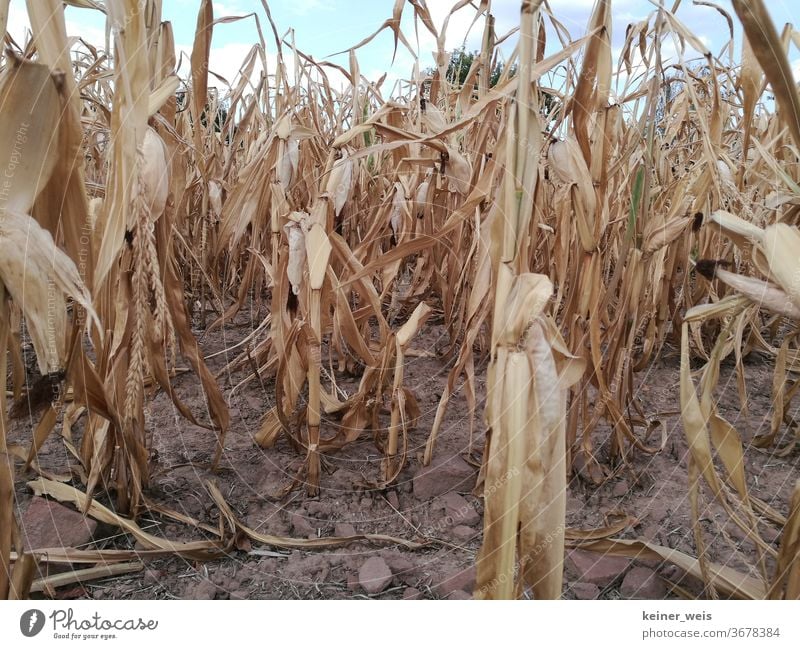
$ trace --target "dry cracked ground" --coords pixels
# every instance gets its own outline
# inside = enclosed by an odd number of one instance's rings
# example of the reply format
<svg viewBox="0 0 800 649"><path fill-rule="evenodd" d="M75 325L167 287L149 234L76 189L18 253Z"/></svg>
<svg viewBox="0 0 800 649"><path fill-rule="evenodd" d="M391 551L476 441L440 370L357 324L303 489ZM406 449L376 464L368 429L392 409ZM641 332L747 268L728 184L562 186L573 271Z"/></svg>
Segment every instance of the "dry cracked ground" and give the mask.
<svg viewBox="0 0 800 649"><path fill-rule="evenodd" d="M410 439L407 464L394 486L382 490L371 487L379 476L381 455L368 435L324 460L321 495L309 499L301 488L286 492L303 460L282 440L272 449L259 449L251 439L271 401L272 385L255 381L231 393L244 374L221 378L228 391L233 422L220 471L212 474L208 468L214 448L213 434L186 422L163 393L156 394L148 405L148 424L153 433L153 480L148 493L151 500L214 526L219 514L204 485L214 480L237 516L257 532L306 538L379 533L430 543L414 551L391 545L361 542L330 550L279 550L254 543L243 546L224 559L199 563L173 558L147 560L140 571L62 588L39 595L58 598L131 599L176 598L207 599L302 598L469 599L475 583L475 561L482 535L482 500L473 494L482 442L481 401L478 406L478 438L470 452L466 401L459 392L452 400L431 467L421 467L420 458L449 368L430 353L408 358L406 383L419 397L422 416ZM631 516L631 524L618 535L624 538L643 538L694 554L687 490L687 449L678 418L678 355L668 349L662 361L638 376L638 397L645 413L655 422L653 438L666 431L665 449L655 455L635 454L631 465L600 486L577 472L571 477L567 507L567 526L591 530ZM700 584L671 565L632 560L570 549L565 559L564 599L613 599L706 596ZM751 394L749 420L741 419L734 382L723 372L719 410L744 433L751 492L786 514L786 497L798 468L798 457L777 458L746 444L769 424L771 369L754 354L746 369ZM17 501L27 547L138 548L132 536L87 519L65 506L31 495L21 470L17 472ZM712 558L742 570L752 570L754 551L738 529L725 524L720 512L710 508L706 514ZM145 514L139 522L146 531L174 540L198 540L208 533L155 514ZM54 473L69 474L70 457L60 439L53 435L39 455L40 466ZM196 379L187 373L176 379L176 389L196 413L205 410ZM202 342L207 355L222 350L250 323L241 321ZM15 420L9 442L29 444L32 421ZM420 349L435 350L443 332L433 325L419 342ZM609 430L596 432L596 452L601 462L607 453ZM768 526L761 531L767 541L777 545L778 533ZM338 380L345 392L358 382L357 375ZM40 569L46 573L65 569L65 565L47 564ZM222 368L227 356L222 353L209 361ZM484 363L479 376L479 396L483 389Z"/></svg>

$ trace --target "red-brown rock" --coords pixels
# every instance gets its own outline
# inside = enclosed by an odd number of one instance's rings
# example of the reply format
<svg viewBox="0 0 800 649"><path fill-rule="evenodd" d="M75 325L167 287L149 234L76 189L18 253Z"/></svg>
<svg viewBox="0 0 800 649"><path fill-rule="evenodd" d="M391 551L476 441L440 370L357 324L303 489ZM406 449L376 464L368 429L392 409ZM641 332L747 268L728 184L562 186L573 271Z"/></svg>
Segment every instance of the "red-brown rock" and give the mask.
<svg viewBox="0 0 800 649"><path fill-rule="evenodd" d="M197 600L214 600L220 589L212 582L205 579L196 583L190 584L186 591L184 599Z"/></svg>
<svg viewBox="0 0 800 649"><path fill-rule="evenodd" d="M355 536L357 533L353 525L349 523L344 522L340 522L335 524L334 531L334 535L338 537L344 537Z"/></svg>
<svg viewBox="0 0 800 649"><path fill-rule="evenodd" d="M455 538L461 541L468 541L474 539L478 534L477 530L471 527L463 525L459 525L453 528L452 533Z"/></svg>
<svg viewBox="0 0 800 649"><path fill-rule="evenodd" d="M457 590L452 592L448 595L447 599L452 600L469 600L473 598L471 594L465 591L461 590Z"/></svg>
<svg viewBox="0 0 800 649"><path fill-rule="evenodd" d="M620 590L622 597L629 599L663 599L667 593L667 588L664 582L653 570L643 567L635 567L628 572L623 580Z"/></svg>
<svg viewBox="0 0 800 649"><path fill-rule="evenodd" d="M614 485L612 489L612 495L615 497L623 497L629 494L630 488L626 480L622 480Z"/></svg>
<svg viewBox="0 0 800 649"><path fill-rule="evenodd" d="M440 498L442 506L444 507L445 519L453 526L462 525L470 526L476 524L480 521L480 517L477 513L474 508L463 496L456 492L452 491L445 494Z"/></svg>
<svg viewBox="0 0 800 649"><path fill-rule="evenodd" d="M418 589L411 587L404 589L402 598L405 600L417 600L421 599L421 593Z"/></svg>
<svg viewBox="0 0 800 649"><path fill-rule="evenodd" d="M300 513L292 513L290 519L293 531L296 535L306 537L316 537L316 530L312 525L312 523L309 518Z"/></svg>
<svg viewBox="0 0 800 649"><path fill-rule="evenodd" d="M377 594L381 592L391 583L393 575L389 567L384 560L384 559L378 556L373 556L366 561L359 569L359 584L369 594Z"/></svg>
<svg viewBox="0 0 800 649"><path fill-rule="evenodd" d="M577 581L594 584L602 589L623 576L630 566L630 559L577 550L573 550L567 555L566 569L575 576Z"/></svg>
<svg viewBox="0 0 800 649"><path fill-rule="evenodd" d="M34 497L21 519L20 526L24 545L27 550L62 547L66 548L83 546L92 541L97 528L97 522L83 515L56 502L39 497Z"/></svg>
<svg viewBox="0 0 800 649"><path fill-rule="evenodd" d="M601 592L599 587L594 584L583 582L576 582L571 585L570 588L578 600L593 600L597 598Z"/></svg>
<svg viewBox="0 0 800 649"><path fill-rule="evenodd" d="M434 592L441 597L446 597L456 591L472 592L474 588L476 576L476 567L474 565L451 573L443 578L440 582L433 585Z"/></svg>
<svg viewBox="0 0 800 649"><path fill-rule="evenodd" d="M474 486L475 474L475 469L464 461L459 455L448 456L442 456L433 460L429 466L420 468L413 477L413 485L414 495L421 500L426 500L454 490L469 491Z"/></svg>

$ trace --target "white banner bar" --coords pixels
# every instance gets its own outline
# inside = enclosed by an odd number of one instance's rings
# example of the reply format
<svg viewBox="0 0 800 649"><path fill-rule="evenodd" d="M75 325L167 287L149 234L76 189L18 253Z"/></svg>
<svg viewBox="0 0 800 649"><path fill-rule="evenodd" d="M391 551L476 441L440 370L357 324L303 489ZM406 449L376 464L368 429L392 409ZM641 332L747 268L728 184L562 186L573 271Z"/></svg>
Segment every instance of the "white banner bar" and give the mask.
<svg viewBox="0 0 800 649"><path fill-rule="evenodd" d="M62 601L0 602L0 646L4 648L88 647L93 646L139 649L146 647L230 647L241 641L257 641L260 646L285 648L323 646L327 649L405 649L419 642L424 647L456 647L488 649L512 645L577 647L582 646L647 647L759 648L800 647L800 610L797 602L669 601L565 601L559 602L385 601L360 604L350 601L97 601Z"/></svg>

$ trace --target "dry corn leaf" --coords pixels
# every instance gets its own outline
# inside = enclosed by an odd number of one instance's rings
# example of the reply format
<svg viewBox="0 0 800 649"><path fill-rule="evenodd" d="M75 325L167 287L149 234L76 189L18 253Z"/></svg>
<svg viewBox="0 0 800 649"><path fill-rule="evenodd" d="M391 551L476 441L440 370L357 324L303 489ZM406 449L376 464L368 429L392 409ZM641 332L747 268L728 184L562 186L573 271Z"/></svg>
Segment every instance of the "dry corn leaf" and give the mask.
<svg viewBox="0 0 800 649"><path fill-rule="evenodd" d="M89 295L72 260L56 246L50 234L39 226L30 216L7 210L0 224L0 280L5 284L6 289L25 314L26 320L37 356L41 374L58 373L64 369L66 357L66 344L67 318L65 294L72 297L89 313L90 323L97 320Z"/></svg>
<svg viewBox="0 0 800 649"><path fill-rule="evenodd" d="M69 485L41 478L27 483L27 485L36 495L52 497L60 502L71 503L91 517L103 523L117 527L133 535L144 548L171 552L187 558L195 558L199 560L220 556L230 550L232 538L228 542L218 541L206 541L176 542L153 535L144 530L132 520L121 516L110 510L93 499L87 498L86 494Z"/></svg>
<svg viewBox="0 0 800 649"><path fill-rule="evenodd" d="M774 92L780 115L787 124L796 146L800 147L800 98L789 61L766 6L762 0L732 0L733 7L742 24L743 29L751 48Z"/></svg>
<svg viewBox="0 0 800 649"><path fill-rule="evenodd" d="M677 566L691 576L702 580L704 576L699 560L680 551L642 540L608 539L576 544L575 547L605 555L622 556L642 560L666 561ZM723 596L749 600L762 599L766 595L762 582L725 565L710 562L708 569L709 581Z"/></svg>
<svg viewBox="0 0 800 649"><path fill-rule="evenodd" d="M60 573L34 580L29 591L50 593L54 589L77 583L84 584L93 580L106 578L141 571L145 568L142 562L136 561L124 563L116 563Z"/></svg>

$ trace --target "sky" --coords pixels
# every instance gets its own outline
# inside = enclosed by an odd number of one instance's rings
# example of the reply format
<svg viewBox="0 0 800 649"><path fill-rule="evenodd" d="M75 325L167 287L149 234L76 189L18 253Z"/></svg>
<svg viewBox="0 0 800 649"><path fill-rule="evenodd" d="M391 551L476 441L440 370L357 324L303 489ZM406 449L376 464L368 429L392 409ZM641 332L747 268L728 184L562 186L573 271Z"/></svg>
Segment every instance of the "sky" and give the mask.
<svg viewBox="0 0 800 649"><path fill-rule="evenodd" d="M272 0L268 5L281 35L292 29L297 47L317 60L329 60L348 68L348 54L330 56L354 45L375 31L392 14L393 0ZM232 82L242 62L258 38L255 16L240 21L216 25L213 34L210 69ZM367 79L374 81L387 71L386 89L399 78L410 78L415 59L400 43L392 65L393 37L388 28L358 52L360 71ZM683 0L676 15L717 56L728 38L728 26L722 15L712 7L695 5ZM163 0L162 19L172 21L177 48L187 55L181 73L186 76L200 0ZM656 9L649 0L612 0L612 45L615 64L625 38L626 26L644 19ZM447 32L446 47L449 51L463 45L469 50L479 49L483 27L483 18L469 29L476 12L469 6L452 15ZM268 66L274 65L276 50L271 31L260 0L213 0L215 18L256 13L267 44ZM95 44L104 44L104 15L96 10L67 7L67 34L81 36ZM550 0L553 13L575 39L584 33L595 0ZM415 33L412 5L406 4L403 13L402 30L418 54L422 69L433 65L434 38L420 23ZM519 24L520 0L492 0L492 12L496 21L496 33L502 35ZM14 37L23 39L27 22L24 0L11 0L8 30ZM779 32L785 23L793 21L795 0L766 0ZM435 26L439 29L455 0L427 0ZM735 54L738 60L741 44L741 33L729 0L717 0L719 6L735 17ZM800 80L800 52L793 46L789 57L796 75ZM553 28L548 26L548 53L559 49ZM678 46L670 40L663 47L664 54L674 57ZM513 37L503 51L510 54L514 41Z"/></svg>

